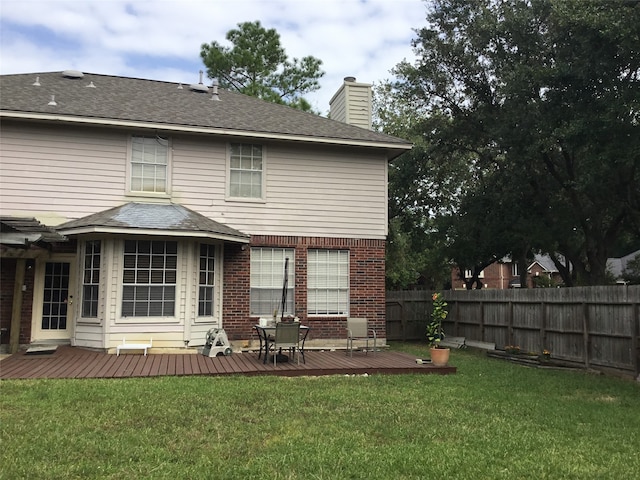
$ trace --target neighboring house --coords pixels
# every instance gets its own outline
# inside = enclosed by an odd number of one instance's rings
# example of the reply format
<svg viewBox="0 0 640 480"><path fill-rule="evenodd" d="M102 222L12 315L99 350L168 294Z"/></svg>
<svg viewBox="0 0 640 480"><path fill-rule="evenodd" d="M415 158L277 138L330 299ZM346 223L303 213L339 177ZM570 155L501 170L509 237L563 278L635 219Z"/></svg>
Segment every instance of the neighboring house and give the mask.
<svg viewBox="0 0 640 480"><path fill-rule="evenodd" d="M348 77L332 100L331 120L201 83L191 85L66 71L1 76L0 205L1 224L0 249L2 279L0 321L2 343L66 342L85 347L110 350L123 341L147 341L153 337L153 347L170 348L203 345L208 329L222 327L237 346L253 338L252 326L281 307L285 258L289 259L286 315L295 315L311 328L314 342L346 342L345 317L367 317L383 338L385 331L385 240L387 232L387 167L389 160L412 148L409 142L346 123L352 116L361 125L370 125L371 87Z"/></svg>
<svg viewBox="0 0 640 480"><path fill-rule="evenodd" d="M617 284L625 284L627 283L624 278L623 275L627 267L628 263L640 255L640 249L625 256L617 258L607 258L607 271L615 280Z"/></svg>
<svg viewBox="0 0 640 480"><path fill-rule="evenodd" d="M487 267L480 273L479 278L483 284L483 288L492 289L499 289L520 288L520 273L518 263L513 261L510 257L505 257L499 261L495 262ZM559 285L563 283L562 278L558 270L549 256L536 254L533 261L527 268L527 283L528 288L534 288L536 285L535 277L544 277L544 283L552 285ZM452 285L454 289L465 289L464 283L459 276L459 269L455 266L452 270ZM472 273L468 271L464 273L467 278L471 277Z"/></svg>

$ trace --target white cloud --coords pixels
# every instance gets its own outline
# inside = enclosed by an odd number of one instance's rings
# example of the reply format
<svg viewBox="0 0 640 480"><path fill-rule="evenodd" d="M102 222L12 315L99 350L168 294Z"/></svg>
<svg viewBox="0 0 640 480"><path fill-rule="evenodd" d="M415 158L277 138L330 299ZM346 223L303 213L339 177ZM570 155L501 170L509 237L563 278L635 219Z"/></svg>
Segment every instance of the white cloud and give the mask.
<svg viewBox="0 0 640 480"><path fill-rule="evenodd" d="M0 70L1 74L61 70L72 68L88 72L172 81L192 82L198 79L198 70L205 69L199 56L201 44L215 41L226 43L225 34L240 22L260 20L265 28L275 28L289 57L313 56L322 60L326 74L321 81L321 90L307 97L318 111L326 113L329 101L346 76L356 76L358 81L374 83L390 77L389 70L405 58L413 58L410 43L415 36L413 29L423 27L426 7L423 0L142 0L131 1L115 0L2 0L2 14L0 26L2 60Z"/></svg>

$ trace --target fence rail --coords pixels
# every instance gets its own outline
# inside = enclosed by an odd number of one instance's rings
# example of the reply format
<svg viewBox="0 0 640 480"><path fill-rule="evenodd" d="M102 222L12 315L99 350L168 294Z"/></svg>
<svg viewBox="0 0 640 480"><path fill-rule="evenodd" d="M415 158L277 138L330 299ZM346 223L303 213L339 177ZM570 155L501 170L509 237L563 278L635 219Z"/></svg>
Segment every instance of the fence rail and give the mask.
<svg viewBox="0 0 640 480"><path fill-rule="evenodd" d="M580 364L588 368L613 369L622 373L637 376L640 372L640 286L600 286L553 289L467 290L445 291L443 295L448 304L449 315L444 323L444 329L448 336L464 337L469 340L494 343L498 349L509 345L518 346L525 352L550 351L553 359ZM432 308L431 291L387 291L387 339L392 340L421 340L425 338L425 330Z"/></svg>

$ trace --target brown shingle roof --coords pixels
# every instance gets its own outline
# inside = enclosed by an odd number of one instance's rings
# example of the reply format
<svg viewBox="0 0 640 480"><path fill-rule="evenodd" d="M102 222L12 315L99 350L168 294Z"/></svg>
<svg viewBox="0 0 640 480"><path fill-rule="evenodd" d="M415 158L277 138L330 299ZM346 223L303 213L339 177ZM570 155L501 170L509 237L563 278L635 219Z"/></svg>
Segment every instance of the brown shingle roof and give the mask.
<svg viewBox="0 0 640 480"><path fill-rule="evenodd" d="M106 233L147 234L190 236L213 238L244 243L248 243L250 236L180 205L172 204L129 203L113 208L59 225L56 230L66 235L71 235L95 232Z"/></svg>
<svg viewBox="0 0 640 480"><path fill-rule="evenodd" d="M82 78L68 78L60 72L0 75L0 110L4 116L22 116L104 124L136 124L141 127L176 129L241 136L245 135L270 138L389 148L394 157L412 145L404 140L322 117L219 88L219 101L212 100L212 88L206 94L192 91L190 86L167 82L85 73ZM54 95L56 105L48 105ZM33 86L37 79L40 86Z"/></svg>

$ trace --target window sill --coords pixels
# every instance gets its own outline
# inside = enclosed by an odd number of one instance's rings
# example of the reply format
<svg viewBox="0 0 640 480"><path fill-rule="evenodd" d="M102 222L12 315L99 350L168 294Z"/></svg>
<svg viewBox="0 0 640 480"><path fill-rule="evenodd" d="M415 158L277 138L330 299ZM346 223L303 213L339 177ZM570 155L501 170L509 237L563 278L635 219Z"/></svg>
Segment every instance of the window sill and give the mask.
<svg viewBox="0 0 640 480"><path fill-rule="evenodd" d="M124 195L127 197L139 198L156 199L171 200L171 195L166 193L158 193L136 192L128 192Z"/></svg>
<svg viewBox="0 0 640 480"><path fill-rule="evenodd" d="M267 199L261 198L229 197L225 197L225 202L236 203L248 203L265 204Z"/></svg>
<svg viewBox="0 0 640 480"><path fill-rule="evenodd" d="M115 322L117 324L176 324L181 322L175 317L144 317L118 317Z"/></svg>

